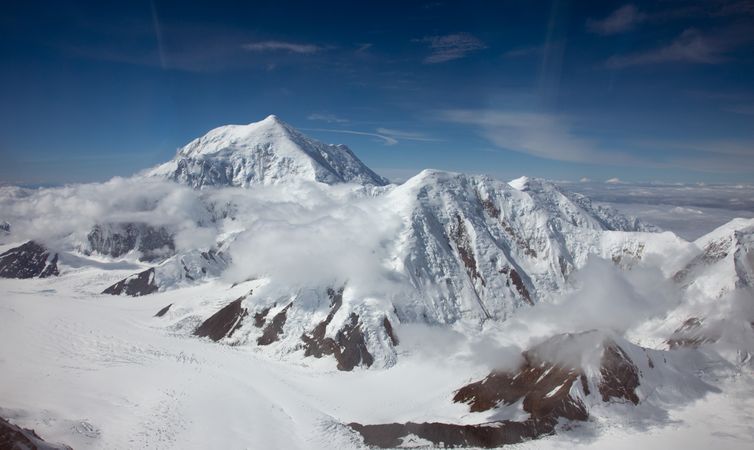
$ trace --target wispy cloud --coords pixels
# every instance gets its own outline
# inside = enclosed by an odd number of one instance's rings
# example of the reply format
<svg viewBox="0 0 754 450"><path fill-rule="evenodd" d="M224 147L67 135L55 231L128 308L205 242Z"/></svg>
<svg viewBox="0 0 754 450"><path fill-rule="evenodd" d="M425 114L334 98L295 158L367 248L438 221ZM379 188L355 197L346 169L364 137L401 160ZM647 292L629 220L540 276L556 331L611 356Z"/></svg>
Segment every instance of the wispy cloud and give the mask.
<svg viewBox="0 0 754 450"><path fill-rule="evenodd" d="M354 130L334 129L312 128L302 128L302 130L309 131L327 132L334 133L347 134L363 136L374 137L382 140L384 144L390 146L398 144L398 140L392 137L381 134Z"/></svg>
<svg viewBox="0 0 754 450"><path fill-rule="evenodd" d="M619 8L603 19L597 20L589 19L586 25L588 30L594 33L602 35L610 35L622 33L632 30L640 23L647 19L647 15L639 10L634 4L628 4Z"/></svg>
<svg viewBox="0 0 754 450"><path fill-rule="evenodd" d="M374 137L382 140L384 144L390 146L398 144L398 143L403 140L429 142L438 142L439 140L418 132L406 131L384 128L377 128L374 132L355 130L337 129L305 128L302 130L347 134Z"/></svg>
<svg viewBox="0 0 754 450"><path fill-rule="evenodd" d="M438 112L438 118L445 121L473 126L478 130L479 134L501 149L517 152L551 160L581 163L660 168L682 168L709 173L743 173L754 170L754 141L742 139L687 141L677 139L657 140L635 140L607 146L604 141L585 138L582 130L573 124L581 123L571 118L553 114L524 111L486 110L446 110Z"/></svg>
<svg viewBox="0 0 754 450"><path fill-rule="evenodd" d="M423 60L426 64L433 64L446 62L462 58L473 52L486 48L486 45L481 40L469 33L457 33L453 34L438 36L428 36L414 41L427 43L432 53Z"/></svg>
<svg viewBox="0 0 754 450"><path fill-rule="evenodd" d="M630 54L612 56L606 62L606 66L610 68L622 68L631 66L664 63L679 62L705 64L716 64L726 61L725 51L729 48L724 40L706 36L694 29L687 29L669 44L646 51Z"/></svg>
<svg viewBox="0 0 754 450"><path fill-rule="evenodd" d="M439 112L439 119L451 122L476 126L484 137L500 148L553 160L576 162L619 164L634 161L630 155L600 149L596 143L576 135L567 120L557 115L543 113L488 110L448 110Z"/></svg>
<svg viewBox="0 0 754 450"><path fill-rule="evenodd" d="M400 140L424 141L425 142L437 142L441 140L435 138L429 137L422 133L417 132L405 131L398 130L385 128L377 128L377 133L391 137Z"/></svg>
<svg viewBox="0 0 754 450"><path fill-rule="evenodd" d="M731 105L721 108L725 111L732 112L737 114L746 115L754 115L754 104L737 104L735 105Z"/></svg>
<svg viewBox="0 0 754 450"><path fill-rule="evenodd" d="M508 51L503 54L504 57L509 58L514 58L532 56L539 55L544 52L544 45L537 45L533 46L530 46L515 48Z"/></svg>
<svg viewBox="0 0 754 450"><path fill-rule="evenodd" d="M348 123L349 121L348 119L342 118L333 114L325 113L312 113L306 118L309 120L316 121L320 121L330 123Z"/></svg>
<svg viewBox="0 0 754 450"><path fill-rule="evenodd" d="M318 45L312 44L270 40L271 41L263 41L246 43L242 46L245 50L255 52L273 52L280 51L301 54L312 54L324 50L324 48Z"/></svg>

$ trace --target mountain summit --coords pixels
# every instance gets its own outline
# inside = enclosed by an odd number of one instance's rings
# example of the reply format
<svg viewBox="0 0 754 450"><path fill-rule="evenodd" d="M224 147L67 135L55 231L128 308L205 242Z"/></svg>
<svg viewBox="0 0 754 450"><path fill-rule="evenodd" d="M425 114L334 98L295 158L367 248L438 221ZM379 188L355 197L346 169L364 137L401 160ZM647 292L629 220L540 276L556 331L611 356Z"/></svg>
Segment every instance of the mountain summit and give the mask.
<svg viewBox="0 0 754 450"><path fill-rule="evenodd" d="M216 128L180 149L172 160L145 172L149 176L162 176L198 189L207 186L247 186L276 184L294 179L316 181L328 184L351 183L380 186L388 184L388 180L378 175L361 162L347 146L327 144L308 138L273 114L261 121L244 125L228 125Z"/></svg>

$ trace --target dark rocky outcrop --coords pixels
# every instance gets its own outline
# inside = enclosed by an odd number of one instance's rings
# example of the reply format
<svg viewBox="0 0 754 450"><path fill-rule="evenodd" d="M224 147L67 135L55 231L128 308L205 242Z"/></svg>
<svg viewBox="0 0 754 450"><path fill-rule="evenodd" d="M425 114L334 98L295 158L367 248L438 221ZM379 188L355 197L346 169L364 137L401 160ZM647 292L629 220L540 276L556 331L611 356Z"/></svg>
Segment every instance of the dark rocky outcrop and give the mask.
<svg viewBox="0 0 754 450"><path fill-rule="evenodd" d="M349 320L343 328L336 334L335 341L338 346L334 354L338 363L337 366L338 370L349 371L355 367L362 365L368 367L372 365L374 361L373 357L368 351L358 315L353 313L349 316Z"/></svg>
<svg viewBox="0 0 754 450"><path fill-rule="evenodd" d="M302 334L301 338L304 343L305 355L320 358L326 355L333 355L337 362L337 369L345 371L350 371L357 366L362 365L369 367L375 361L367 348L358 315L354 313L350 315L348 320L342 328L336 333L335 338L325 336L327 328L336 313L342 305L343 288L337 291L328 288L328 294L331 300L330 310L326 318L315 327L311 332ZM388 332L392 333L392 326Z"/></svg>
<svg viewBox="0 0 754 450"><path fill-rule="evenodd" d="M272 307L266 307L259 311L254 314L253 318L255 327L260 328L262 328L265 324L267 316L271 308Z"/></svg>
<svg viewBox="0 0 754 450"><path fill-rule="evenodd" d="M0 255L0 278L15 278L19 279L42 278L60 275L57 264L58 260L58 253L52 253L42 245L34 241L28 241L22 245L11 249L1 254Z"/></svg>
<svg viewBox="0 0 754 450"><path fill-rule="evenodd" d="M0 234L9 234L11 230L11 224L6 221L0 221Z"/></svg>
<svg viewBox="0 0 754 450"><path fill-rule="evenodd" d="M194 331L194 335L201 337L208 337L214 341L218 341L226 337L231 337L235 331L241 327L243 320L248 314L248 310L241 305L246 296L242 296L224 307L205 321Z"/></svg>
<svg viewBox="0 0 754 450"><path fill-rule="evenodd" d="M595 331L582 333L558 335L522 353L523 361L515 370L495 370L482 380L464 386L454 393L453 401L468 404L471 412L482 412L521 402L523 410L530 415L527 419L520 421L503 420L473 425L464 425L445 423L395 423L371 425L352 423L348 425L360 434L366 444L381 447L396 447L408 443L415 438L431 441L434 445L449 447L481 447L488 448L517 443L554 433L561 420L584 421L589 417L583 398L592 394L590 385L598 388L602 401L627 400L634 404L640 402L636 392L640 379L640 372L628 355L614 340ZM593 351L595 345L600 352L598 360L600 376L589 381L587 373L594 373L581 366L581 352Z"/></svg>
<svg viewBox="0 0 754 450"><path fill-rule="evenodd" d="M395 448L402 445L411 446L414 437L431 442L438 446L447 447L470 447L493 448L518 443L541 436L554 433L557 421L550 419L529 419L521 422L511 421L500 421L477 425L463 425L444 423L396 423L372 425L362 425L354 422L348 425L363 437L365 444L383 448Z"/></svg>
<svg viewBox="0 0 754 450"><path fill-rule="evenodd" d="M508 275L508 279L507 283L508 287L512 283L516 290L530 305L534 304L532 300L531 296L523 280L517 271L514 269L507 266L500 270L500 273Z"/></svg>
<svg viewBox="0 0 754 450"><path fill-rule="evenodd" d="M387 317L386 316L383 320L383 326L385 329L386 333L391 341L392 345L395 346L399 345L399 340L393 329L392 325Z"/></svg>
<svg viewBox="0 0 754 450"><path fill-rule="evenodd" d="M158 311L155 315L154 317L162 317L168 312L172 305L172 303L171 303Z"/></svg>
<svg viewBox="0 0 754 450"><path fill-rule="evenodd" d="M283 327L287 319L287 313L293 303L291 302L281 311L273 317L271 321L263 330L262 336L257 339L257 345L269 345L278 340L283 331Z"/></svg>
<svg viewBox="0 0 754 450"><path fill-rule="evenodd" d="M532 418L561 417L572 420L586 420L588 416L586 408L580 399L573 398L569 395L572 384L579 380L588 392L586 377L580 370L549 362L539 361L528 353L524 351L524 362L518 370L510 372L498 371L492 373L482 380L463 387L456 392L453 401L459 403L466 403L470 405L470 411L475 412L490 410L501 404L511 405L523 398L523 408Z"/></svg>
<svg viewBox="0 0 754 450"><path fill-rule="evenodd" d="M141 260L152 261L171 256L175 251L175 245L171 233L164 227L157 227L142 223L113 223L109 224L95 225L87 236L91 251L104 255L118 257L137 249L141 254Z"/></svg>
<svg viewBox="0 0 754 450"><path fill-rule="evenodd" d="M155 281L155 268L151 268L139 273L138 273L118 282L104 290L103 294L135 296L134 297L146 295L156 292L159 288Z"/></svg>
<svg viewBox="0 0 754 450"><path fill-rule="evenodd" d="M455 245L456 250L467 271L468 275L473 280L479 280L483 286L487 283L479 272L473 249L471 246L471 240L468 235L464 221L457 213L455 216L455 223L451 226L450 235L452 241Z"/></svg>
<svg viewBox="0 0 754 450"><path fill-rule="evenodd" d="M325 336L326 330L335 315L342 305L343 287L337 291L328 288L328 295L330 299L330 310L326 318L318 324L311 332L302 334L301 338L304 343L305 356L313 356L317 358L321 358L325 355L333 355L338 347L337 343L331 338Z"/></svg>
<svg viewBox="0 0 754 450"><path fill-rule="evenodd" d="M46 442L33 430L22 428L9 422L5 418L0 418L0 449L5 450L71 450L71 447L65 445Z"/></svg>
<svg viewBox="0 0 754 450"><path fill-rule="evenodd" d="M637 367L631 360L624 350L614 343L611 343L605 347L602 358L600 370L601 380L598 387L603 401L607 402L613 399L623 399L628 400L635 404L639 404L639 399L636 393L636 389L639 385L639 373Z"/></svg>
<svg viewBox="0 0 754 450"><path fill-rule="evenodd" d="M601 347L599 366L600 377L592 382L597 385L602 401L627 400L635 404L640 401L635 391L640 382L638 368L622 348L610 338L598 336L594 331L584 333L558 335L531 349L522 353L523 363L514 371L494 371L483 380L465 386L455 392L454 401L469 404L472 412L494 409L500 405L509 405L523 399L523 409L534 418L552 417L573 420L587 420L588 414L582 399L571 395L571 387L579 381L583 396L590 395L589 382L584 368L577 364L559 359L561 354L578 352L576 346L584 346L583 351L595 345Z"/></svg>

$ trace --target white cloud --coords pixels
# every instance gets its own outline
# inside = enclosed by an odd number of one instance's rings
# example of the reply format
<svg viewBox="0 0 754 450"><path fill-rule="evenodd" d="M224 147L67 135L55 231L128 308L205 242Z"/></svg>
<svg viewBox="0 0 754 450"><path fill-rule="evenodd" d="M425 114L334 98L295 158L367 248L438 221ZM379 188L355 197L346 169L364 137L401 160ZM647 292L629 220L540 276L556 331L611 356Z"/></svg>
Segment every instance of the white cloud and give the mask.
<svg viewBox="0 0 754 450"><path fill-rule="evenodd" d="M314 131L336 133L356 135L365 136L375 137L382 140L384 144L389 146L396 145L399 141L393 137L377 133L366 132L354 130L333 129L311 128L302 128L302 130L309 131Z"/></svg>
<svg viewBox="0 0 754 450"><path fill-rule="evenodd" d="M415 41L427 43L432 53L424 59L424 62L430 64L441 63L465 57L470 53L476 51L486 48L486 45L479 39L468 33L457 33L453 34L440 36L428 36Z"/></svg>
<svg viewBox="0 0 754 450"><path fill-rule="evenodd" d="M628 4L619 8L603 19L599 20L587 20L587 29L592 32L603 35L609 35L623 33L631 30L647 18L646 14L640 12L636 6L632 4Z"/></svg>
<svg viewBox="0 0 754 450"><path fill-rule="evenodd" d="M282 51L301 54L312 54L323 50L323 47L312 44L298 43L282 41L263 41L247 43L242 46L245 50L256 52L267 52Z"/></svg>
<svg viewBox="0 0 754 450"><path fill-rule="evenodd" d="M53 245L74 246L86 243L86 235L95 224L129 222L142 222L157 226L165 226L176 235L177 249L208 248L214 243L214 233L208 234L198 222L210 223L209 213L202 198L205 194L171 182L149 179L144 180L115 178L107 182L34 190L24 190L16 188L0 188L0 209L4 219L12 224L14 239L22 240L33 239Z"/></svg>
<svg viewBox="0 0 754 450"><path fill-rule="evenodd" d="M503 57L509 58L513 58L524 57L528 56L539 55L543 53L545 49L545 45L538 45L534 46L531 46L516 48L510 50L504 53Z"/></svg>
<svg viewBox="0 0 754 450"><path fill-rule="evenodd" d="M410 140L417 141L436 142L440 140L433 138L429 137L422 133L417 132L405 131L398 130L385 128L377 128L376 132L380 134L392 137L401 140Z"/></svg>
<svg viewBox="0 0 754 450"><path fill-rule="evenodd" d="M314 182L280 187L275 186L249 190L233 201L240 206L236 219L247 227L234 243L230 252L234 262L226 275L228 280L241 281L252 277L271 276L279 285L288 287L319 286L329 287L346 284L365 293L388 282L390 269L385 265L389 253L388 243L401 221L378 197L361 197L349 186L322 187Z"/></svg>
<svg viewBox="0 0 754 450"><path fill-rule="evenodd" d="M668 45L642 52L622 55L615 55L606 60L606 66L610 68L622 68L631 66L664 63L678 62L704 64L716 64L726 61L725 53L726 47L722 41L703 35L695 29L687 29Z"/></svg>
<svg viewBox="0 0 754 450"><path fill-rule="evenodd" d="M481 131L482 135L501 148L553 160L577 162L606 163L612 164L628 162L634 162L632 157L623 153L600 150L594 141L577 136L566 119L555 115L542 113L486 110L447 110L440 113L440 119L452 122L477 126Z"/></svg>
<svg viewBox="0 0 754 450"><path fill-rule="evenodd" d="M401 140L405 140L429 142L436 142L440 140L425 135L422 133L384 128L378 128L373 132L369 132L356 130L334 129L308 128L302 129L304 130L327 132L375 137L382 140L384 144L390 146L398 144Z"/></svg>
<svg viewBox="0 0 754 450"><path fill-rule="evenodd" d="M321 121L329 123L348 123L350 120L343 118L339 117L333 114L323 113L311 113L307 118L308 120L317 121Z"/></svg>

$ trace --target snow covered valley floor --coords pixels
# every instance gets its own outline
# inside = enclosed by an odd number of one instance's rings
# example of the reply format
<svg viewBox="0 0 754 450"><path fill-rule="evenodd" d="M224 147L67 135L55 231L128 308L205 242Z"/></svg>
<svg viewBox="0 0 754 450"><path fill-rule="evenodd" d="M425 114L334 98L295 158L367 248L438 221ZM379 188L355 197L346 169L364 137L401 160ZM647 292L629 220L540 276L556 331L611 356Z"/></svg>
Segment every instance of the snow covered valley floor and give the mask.
<svg viewBox="0 0 754 450"><path fill-rule="evenodd" d="M120 449L125 448L363 448L361 437L343 424L351 422L371 423L423 421L480 423L490 419L483 413L469 413L465 405L451 402L452 392L470 380L484 376L489 367L464 355L464 349L451 345L447 354L442 347L415 355L407 349L394 367L382 370L336 371L331 360L278 358L249 347L224 345L167 330L155 313L167 304L231 297L245 290L212 283L139 298L99 295L101 288L120 275L93 268L60 278L27 280L0 280L0 394L0 415L23 427L33 429L48 442L62 442L74 448ZM647 419L613 408L602 415L592 415L589 421L558 430L557 434L514 446L518 448L749 448L754 439L754 378L750 372L725 375L718 383L719 392L710 392L662 417ZM427 349L445 342L426 339Z"/></svg>

